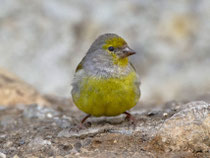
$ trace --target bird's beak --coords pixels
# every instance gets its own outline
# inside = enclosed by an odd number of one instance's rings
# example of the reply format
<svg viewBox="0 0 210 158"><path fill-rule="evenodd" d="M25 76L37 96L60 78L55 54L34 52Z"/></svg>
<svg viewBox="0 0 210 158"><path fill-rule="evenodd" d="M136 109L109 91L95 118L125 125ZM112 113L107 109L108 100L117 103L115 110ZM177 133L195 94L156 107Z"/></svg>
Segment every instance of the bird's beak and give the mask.
<svg viewBox="0 0 210 158"><path fill-rule="evenodd" d="M124 58L134 54L136 54L136 52L127 46L126 47L122 49L123 54L122 55L121 57Z"/></svg>

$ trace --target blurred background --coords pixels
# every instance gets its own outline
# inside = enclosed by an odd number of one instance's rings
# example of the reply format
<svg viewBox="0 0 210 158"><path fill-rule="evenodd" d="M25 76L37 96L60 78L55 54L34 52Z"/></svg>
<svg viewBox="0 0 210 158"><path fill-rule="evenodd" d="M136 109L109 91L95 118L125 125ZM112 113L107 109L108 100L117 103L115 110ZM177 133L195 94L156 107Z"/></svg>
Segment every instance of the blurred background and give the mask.
<svg viewBox="0 0 210 158"><path fill-rule="evenodd" d="M64 0L0 0L0 67L5 68L11 72L15 73L42 93L66 97L71 97L70 92L71 88L70 84L72 80L74 71L77 65L84 55L93 41L101 34L110 32L115 33L125 38L131 48L137 51L137 55L131 58L141 78L142 101L155 102L161 103L166 101L187 99L196 97L210 92L210 0L178 0L174 1L162 0L133 0L125 1L119 0L113 1L109 0L103 1L92 0L91 2L87 0L80 1Z"/></svg>

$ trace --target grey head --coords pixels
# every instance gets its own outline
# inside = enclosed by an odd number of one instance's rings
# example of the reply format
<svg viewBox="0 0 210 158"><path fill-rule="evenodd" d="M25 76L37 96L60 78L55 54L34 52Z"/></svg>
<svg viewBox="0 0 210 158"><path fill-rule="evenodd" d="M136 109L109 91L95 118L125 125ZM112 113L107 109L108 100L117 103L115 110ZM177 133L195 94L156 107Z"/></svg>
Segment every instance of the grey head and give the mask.
<svg viewBox="0 0 210 158"><path fill-rule="evenodd" d="M130 64L126 67L121 68L113 63L113 58L125 58L135 53L132 49L128 47L128 45L125 40L121 37L113 33L105 33L107 34L100 35L93 43L90 47L86 55L81 62L80 65L82 64L83 69L89 74L93 75L108 76L112 74L114 75L119 73L123 73L125 70L127 74L127 70L130 66Z"/></svg>

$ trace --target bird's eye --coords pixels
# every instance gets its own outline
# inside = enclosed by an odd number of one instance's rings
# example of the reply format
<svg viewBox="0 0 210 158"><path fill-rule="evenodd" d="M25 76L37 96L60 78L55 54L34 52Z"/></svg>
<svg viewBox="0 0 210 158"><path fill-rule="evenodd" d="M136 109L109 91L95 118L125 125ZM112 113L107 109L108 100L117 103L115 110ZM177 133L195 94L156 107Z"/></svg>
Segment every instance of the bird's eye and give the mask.
<svg viewBox="0 0 210 158"><path fill-rule="evenodd" d="M113 46L109 46L111 47L108 47L109 52L110 51L114 51L114 47Z"/></svg>

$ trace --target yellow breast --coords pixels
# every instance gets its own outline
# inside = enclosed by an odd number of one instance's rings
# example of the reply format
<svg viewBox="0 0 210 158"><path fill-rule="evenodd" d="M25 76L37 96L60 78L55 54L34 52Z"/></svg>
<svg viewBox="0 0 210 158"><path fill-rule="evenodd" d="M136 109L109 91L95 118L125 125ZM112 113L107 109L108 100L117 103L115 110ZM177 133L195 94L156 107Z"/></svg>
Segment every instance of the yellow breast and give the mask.
<svg viewBox="0 0 210 158"><path fill-rule="evenodd" d="M136 80L137 80L135 72L131 72L131 73L126 76L125 76L118 78L97 78L89 77L83 78L83 79L79 85L79 91L73 94L72 94L74 102L78 108L88 114L90 114L94 116L115 116L120 114L131 108L136 105L140 96L140 93L138 84L135 84Z"/></svg>

